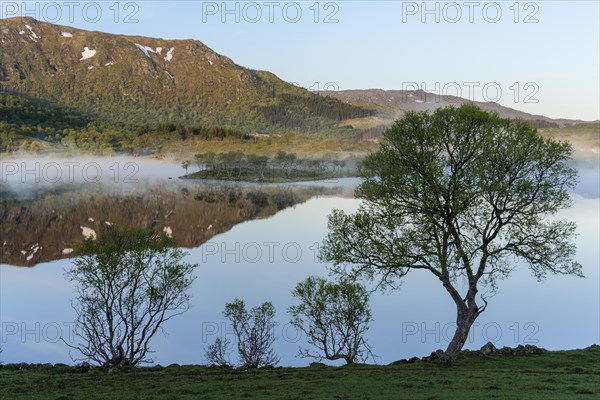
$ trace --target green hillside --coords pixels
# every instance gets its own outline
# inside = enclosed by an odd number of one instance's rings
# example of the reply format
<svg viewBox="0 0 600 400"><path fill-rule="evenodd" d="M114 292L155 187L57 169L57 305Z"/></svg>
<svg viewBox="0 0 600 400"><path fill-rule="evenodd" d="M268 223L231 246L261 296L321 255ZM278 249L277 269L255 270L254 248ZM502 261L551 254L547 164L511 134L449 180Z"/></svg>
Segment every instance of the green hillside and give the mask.
<svg viewBox="0 0 600 400"><path fill-rule="evenodd" d="M40 22L30 18L0 19L0 83L5 91L16 93L70 108L80 113L130 124L180 123L184 125L214 125L235 127L247 131L298 129L307 132L331 127L345 119L372 115L374 111L315 94L285 82L269 72L252 70L235 64L232 60L213 51L197 40L168 40L94 32Z"/></svg>
<svg viewBox="0 0 600 400"><path fill-rule="evenodd" d="M129 124L96 118L68 108L51 105L47 103L16 96L6 93L0 93L0 152L35 151L47 149L73 149L102 153L122 152L138 154L146 149L154 151L169 143L184 141L189 138L196 138L203 140L231 138L241 140L247 140L249 136L236 129L216 126L185 126L181 124L163 123L154 126Z"/></svg>

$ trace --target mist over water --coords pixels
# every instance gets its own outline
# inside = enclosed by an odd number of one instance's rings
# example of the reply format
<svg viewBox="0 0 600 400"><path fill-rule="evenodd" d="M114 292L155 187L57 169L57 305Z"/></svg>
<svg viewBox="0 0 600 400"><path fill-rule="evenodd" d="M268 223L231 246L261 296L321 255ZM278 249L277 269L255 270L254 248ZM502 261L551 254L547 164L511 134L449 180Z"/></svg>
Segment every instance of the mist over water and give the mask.
<svg viewBox="0 0 600 400"><path fill-rule="evenodd" d="M80 155L71 157L47 155L40 156L32 155L20 156L14 157L3 157L0 161L0 183L4 191L8 191L22 198L29 198L32 194L47 191L73 188L102 186L107 190L125 190L134 186L138 189L177 178L185 173L184 169L172 160L163 160L119 155L115 156L98 156ZM188 170L193 171L196 167L193 163Z"/></svg>
<svg viewBox="0 0 600 400"><path fill-rule="evenodd" d="M162 160L153 158L120 155L110 156L97 156L81 155L68 157L52 155L18 155L20 156L4 157L0 160L0 197L10 196L23 200L34 198L41 194L52 191L72 191L87 189L108 193L144 192L161 185L182 185L196 186L200 185L254 187L271 187L282 186L278 183L228 182L212 180L179 180L186 172L179 162L171 158ZM291 182L284 184L296 187L309 186L338 187L342 188L344 197L353 196L353 188L361 182L358 178L332 178L319 181ZM201 169L200 164L191 162L188 168L186 173L192 173Z"/></svg>
<svg viewBox="0 0 600 400"><path fill-rule="evenodd" d="M46 154L42 155L26 154L14 156L4 156L0 161L0 193L8 191L22 198L30 198L32 194L51 190L101 187L105 190L110 191L131 189L142 190L156 184L177 182L178 178L186 174L181 164L172 159L161 159L120 155L109 156L75 155L71 156ZM589 198L600 197L600 158L594 159L588 158L576 159L571 163L578 170L579 182L573 193ZM329 186L342 185L347 188L352 188L360 183L360 178L332 178L318 182L290 182L289 185L312 185L319 184ZM197 163L190 163L187 172L191 173L200 169ZM236 185L254 186L256 183L237 182ZM185 184L193 184L194 181L187 180ZM215 184L223 184L223 182L211 181ZM202 183L212 183L208 179Z"/></svg>

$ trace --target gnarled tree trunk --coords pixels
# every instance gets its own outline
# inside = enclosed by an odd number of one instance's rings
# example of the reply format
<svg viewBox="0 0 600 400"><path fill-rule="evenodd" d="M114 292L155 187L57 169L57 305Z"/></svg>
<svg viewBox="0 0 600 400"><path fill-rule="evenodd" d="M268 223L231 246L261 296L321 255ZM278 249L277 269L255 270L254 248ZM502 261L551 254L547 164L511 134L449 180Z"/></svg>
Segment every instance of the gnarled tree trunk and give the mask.
<svg viewBox="0 0 600 400"><path fill-rule="evenodd" d="M457 328L442 358L437 358L436 362L448 365L452 365L456 360L468 338L471 327L479 315L484 311L485 307L480 308L475 300L477 292L477 279L471 279L468 291L464 299L448 279L441 279L445 288L455 302L457 308L456 321Z"/></svg>
<svg viewBox="0 0 600 400"><path fill-rule="evenodd" d="M445 351L445 356L442 362L449 365L453 364L461 351L468 338L469 333L472 326L479 314L479 310L476 306L474 309L468 307L463 304L459 305L457 303L457 316L456 321L457 327L452 339L448 345L447 349Z"/></svg>

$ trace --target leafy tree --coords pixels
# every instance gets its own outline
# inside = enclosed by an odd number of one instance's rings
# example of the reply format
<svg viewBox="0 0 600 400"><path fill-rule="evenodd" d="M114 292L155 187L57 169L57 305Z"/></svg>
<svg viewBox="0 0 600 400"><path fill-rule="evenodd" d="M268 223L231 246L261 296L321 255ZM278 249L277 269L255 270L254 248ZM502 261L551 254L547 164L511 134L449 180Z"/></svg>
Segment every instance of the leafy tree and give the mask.
<svg viewBox="0 0 600 400"><path fill-rule="evenodd" d="M358 360L364 362L369 356L374 357L364 335L369 327L369 323L372 319L369 304L369 294L362 285L343 281L339 283L333 283L317 277L309 277L295 287L292 295L299 300L300 304L290 307L289 312L292 317L292 325L305 334L310 345L317 348L317 352L306 349L300 348L299 356L318 359L336 360L343 359L348 364L354 363Z"/></svg>
<svg viewBox="0 0 600 400"><path fill-rule="evenodd" d="M264 174L267 167L268 161L269 163L269 158L265 156L250 155L246 157L246 160L253 172L258 173L260 180L264 180L265 176Z"/></svg>
<svg viewBox="0 0 600 400"><path fill-rule="evenodd" d="M201 170L205 168L212 169L214 168L217 158L216 154L212 151L207 153L201 154L196 154L194 157L198 167Z"/></svg>
<svg viewBox="0 0 600 400"><path fill-rule="evenodd" d="M188 160L183 160L181 164L182 168L186 171L185 172L187 176L189 165L190 167L190 161Z"/></svg>
<svg viewBox="0 0 600 400"><path fill-rule="evenodd" d="M275 315L275 309L271 302L264 302L263 304L248 311L243 300L236 299L231 303L225 304L224 316L229 319L232 324L237 340L237 344L238 354L243 367L248 368L255 368L277 364L279 360L272 347L276 339L274 335L274 322L272 321Z"/></svg>
<svg viewBox="0 0 600 400"><path fill-rule="evenodd" d="M190 306L189 289L194 279L192 272L196 266L182 261L187 254L174 247L174 240L164 234L157 234L150 230L128 228L120 229L112 227L109 231L101 232L96 241L88 237L78 250L84 255L75 259L73 268L66 273L67 277L76 283L76 298L73 304L76 314L76 335L83 341L76 345L68 345L84 356L79 360L92 361L103 367L133 367L141 363L149 363L153 360L148 357L150 341L168 320L187 311Z"/></svg>
<svg viewBox="0 0 600 400"><path fill-rule="evenodd" d="M435 110L432 114L409 112L384 133L379 151L368 156L361 168L364 180L355 193L364 203L354 215L335 210L329 217L329 232L322 247L321 258L334 263L333 271L347 278L365 277L377 281L381 288L394 288L400 279L413 270L429 271L446 290L456 305L456 331L440 362L453 363L463 346L473 323L486 308L488 295L497 289L497 281L509 276L519 259L529 266L532 273L540 280L550 273L581 276L581 265L574 261L575 246L572 240L576 228L575 223L546 218L571 205L568 192L576 184L577 172L569 165L572 149L570 145L544 138L523 121L498 118L496 114L485 112L472 105Z"/></svg>
<svg viewBox="0 0 600 400"><path fill-rule="evenodd" d="M284 151L279 151L274 159L275 162L279 168L285 169L286 173L286 178L289 178L291 172L298 160L297 154L293 153L287 153Z"/></svg>

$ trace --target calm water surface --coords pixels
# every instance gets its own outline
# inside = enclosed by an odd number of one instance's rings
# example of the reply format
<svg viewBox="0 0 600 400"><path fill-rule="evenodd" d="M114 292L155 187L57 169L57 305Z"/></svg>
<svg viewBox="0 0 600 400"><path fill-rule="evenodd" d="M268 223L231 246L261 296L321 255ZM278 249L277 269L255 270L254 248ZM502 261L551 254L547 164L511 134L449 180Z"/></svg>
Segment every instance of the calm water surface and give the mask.
<svg viewBox="0 0 600 400"><path fill-rule="evenodd" d="M225 303L239 296L251 306L270 300L277 308L276 351L282 356L281 365L306 365L309 361L294 357L305 339L288 325L287 307L294 302L290 294L296 283L311 275L327 275L327 267L314 259L319 245L326 233L326 216L335 208L351 212L357 209L359 201L345 195L314 197L304 203L283 210L268 218L243 222L199 247L189 250L188 261L200 264L193 288L193 309L165 324L166 334L157 336L154 342L155 363L204 364L204 347L218 335L232 334L221 314ZM600 342L600 250L600 201L598 194L600 175L595 167L581 171L581 184L573 195L574 206L556 216L576 221L578 225L577 259L584 267L585 278L552 275L539 284L522 265L517 265L510 279L500 282L498 293L489 300L489 306L474 327L467 348L478 348L489 340L497 346L515 346L519 344L533 344L549 349L569 349L585 347ZM28 268L0 265L0 294L2 362L71 362L68 348L56 338L60 332L68 340L70 322L75 317L70 305L74 287L64 279L64 271L70 267L70 260L64 259ZM408 275L399 291L384 294L377 292L372 297L373 321L368 336L380 363L388 363L401 358L426 355L439 348L444 348L453 332L454 309L452 301L436 280L426 272L417 271ZM346 185L349 194L356 180L337 182ZM166 175L178 172L172 167Z"/></svg>

